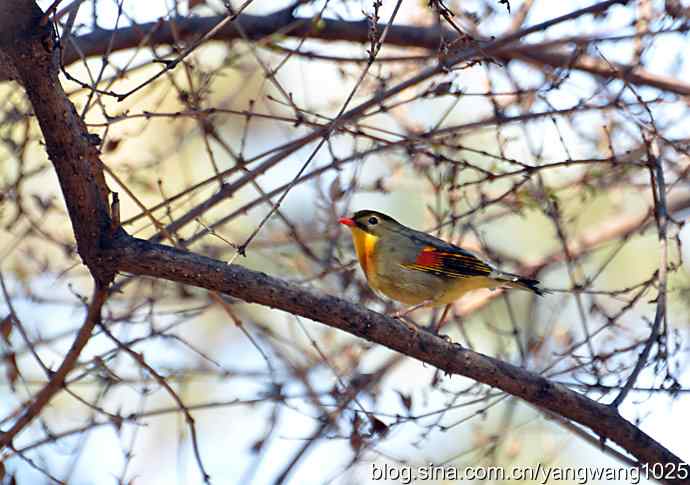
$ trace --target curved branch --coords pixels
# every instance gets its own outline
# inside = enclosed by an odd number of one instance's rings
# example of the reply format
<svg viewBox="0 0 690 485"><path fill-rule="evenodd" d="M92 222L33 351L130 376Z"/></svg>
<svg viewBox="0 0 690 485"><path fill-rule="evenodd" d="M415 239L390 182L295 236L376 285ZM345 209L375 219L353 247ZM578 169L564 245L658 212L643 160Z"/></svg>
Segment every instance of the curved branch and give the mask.
<svg viewBox="0 0 690 485"><path fill-rule="evenodd" d="M223 16L182 17L141 24L115 31L102 29L70 39L70 44L64 46L63 62L68 66L84 57L102 56L106 51L113 52L145 46L176 44L181 38L195 39L208 32L223 20ZM281 12L262 16L243 14L217 31L211 38L220 41L243 40L238 24L250 40L259 40L278 33L289 37L360 43L369 43L370 26L367 20L353 21L322 19L316 23L310 18L294 18ZM690 85L674 78L652 73L638 66L618 65L614 66L583 54L574 59L569 53L545 48L539 45L517 44L501 49L499 53L493 53L505 61L516 59L540 66L581 70L600 77L624 79L632 85L648 86L682 95L690 95ZM415 47L436 51L443 41L452 44L457 38L457 33L436 28L410 25L391 25L386 40L386 44L401 47ZM0 81L11 78L11 73L0 59ZM386 25L379 25L377 29L381 32Z"/></svg>
<svg viewBox="0 0 690 485"><path fill-rule="evenodd" d="M114 275L100 258L99 248L110 236L110 223L108 205L108 189L106 184L98 149L99 140L94 140L63 89L58 76L59 72L56 53L53 43L53 33L49 25L39 25L42 14L34 2L0 2L0 32L4 32L0 39L0 51L3 58L9 62L18 82L23 86L31 103L45 140L46 150L56 171L70 216L79 254L98 284L106 287Z"/></svg>
<svg viewBox="0 0 690 485"><path fill-rule="evenodd" d="M560 384L555 383L535 373L491 357L466 349L423 330L414 331L392 318L339 298L292 284L265 274L196 254L126 236L122 236L115 240L109 255L120 270L138 275L155 277L216 291L252 303L257 303L314 320L384 346L431 365L449 374L457 374L491 386L587 427L603 440L608 439L618 444L642 463L683 463L680 459L634 425L623 418L614 407L599 403ZM682 483L670 479L667 483Z"/></svg>

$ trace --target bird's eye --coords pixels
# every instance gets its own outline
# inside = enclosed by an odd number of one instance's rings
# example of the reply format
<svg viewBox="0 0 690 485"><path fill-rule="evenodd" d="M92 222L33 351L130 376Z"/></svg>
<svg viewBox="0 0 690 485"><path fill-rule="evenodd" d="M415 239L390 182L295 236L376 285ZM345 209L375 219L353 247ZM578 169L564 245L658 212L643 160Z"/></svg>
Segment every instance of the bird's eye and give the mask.
<svg viewBox="0 0 690 485"><path fill-rule="evenodd" d="M378 218L374 217L370 217L368 220L368 223L371 225L376 225L378 222Z"/></svg>

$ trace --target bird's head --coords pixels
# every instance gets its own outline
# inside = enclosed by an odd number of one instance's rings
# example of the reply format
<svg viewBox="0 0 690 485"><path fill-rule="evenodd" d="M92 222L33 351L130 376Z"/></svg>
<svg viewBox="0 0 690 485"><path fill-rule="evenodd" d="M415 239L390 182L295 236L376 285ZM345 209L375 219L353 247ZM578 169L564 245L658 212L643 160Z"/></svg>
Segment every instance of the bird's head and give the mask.
<svg viewBox="0 0 690 485"><path fill-rule="evenodd" d="M373 236L378 237L388 232L394 232L398 228L402 226L392 218L382 213L371 210L359 210L351 217L343 217L339 219L340 223L349 227L355 234L358 230Z"/></svg>

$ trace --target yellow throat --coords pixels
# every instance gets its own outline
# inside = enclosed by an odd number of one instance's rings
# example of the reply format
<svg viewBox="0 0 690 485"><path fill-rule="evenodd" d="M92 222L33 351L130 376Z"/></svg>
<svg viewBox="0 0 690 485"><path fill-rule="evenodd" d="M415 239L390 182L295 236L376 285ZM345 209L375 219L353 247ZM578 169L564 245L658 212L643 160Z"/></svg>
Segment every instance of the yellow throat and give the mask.
<svg viewBox="0 0 690 485"><path fill-rule="evenodd" d="M350 227L357 256L367 279L375 278L375 270L374 251L379 238L362 230L357 227Z"/></svg>

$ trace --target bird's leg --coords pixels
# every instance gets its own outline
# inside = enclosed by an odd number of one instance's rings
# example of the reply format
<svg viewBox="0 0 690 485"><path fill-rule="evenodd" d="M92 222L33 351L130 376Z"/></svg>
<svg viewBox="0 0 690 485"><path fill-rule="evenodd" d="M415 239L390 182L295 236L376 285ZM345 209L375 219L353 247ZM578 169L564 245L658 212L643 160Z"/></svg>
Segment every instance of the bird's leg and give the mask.
<svg viewBox="0 0 690 485"><path fill-rule="evenodd" d="M407 308L407 309L398 311L393 314L393 318L402 318L414 311L425 306L429 306L429 305L433 304L433 300L426 300L424 301Z"/></svg>
<svg viewBox="0 0 690 485"><path fill-rule="evenodd" d="M393 318L401 320L406 326L416 333L419 332L419 328L416 323L411 320L407 321L409 320L405 317L415 310L433 304L433 300L426 300L424 301L407 308L407 309L397 311L391 315Z"/></svg>
<svg viewBox="0 0 690 485"><path fill-rule="evenodd" d="M452 305L452 303L446 305L440 318L434 325L433 324L429 330L432 333L436 335L443 325L450 309Z"/></svg>

